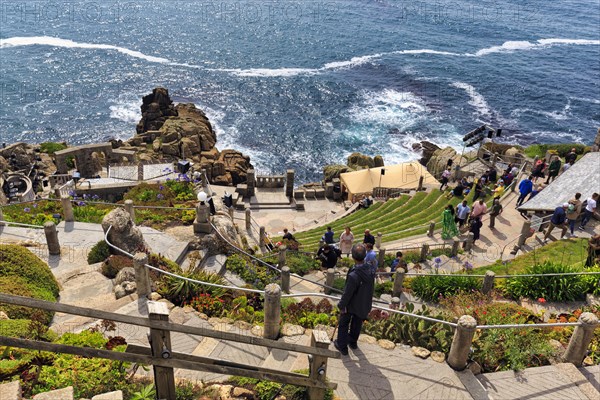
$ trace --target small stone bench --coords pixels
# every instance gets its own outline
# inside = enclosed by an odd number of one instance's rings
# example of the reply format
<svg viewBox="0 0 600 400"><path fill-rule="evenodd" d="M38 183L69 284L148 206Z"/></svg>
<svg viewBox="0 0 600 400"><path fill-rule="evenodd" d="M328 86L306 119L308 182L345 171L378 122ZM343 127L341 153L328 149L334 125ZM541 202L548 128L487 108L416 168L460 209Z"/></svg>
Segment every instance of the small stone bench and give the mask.
<svg viewBox="0 0 600 400"><path fill-rule="evenodd" d="M304 197L305 191L302 189L297 189L299 190L294 190L293 195L294 199L303 199Z"/></svg>
<svg viewBox="0 0 600 400"><path fill-rule="evenodd" d="M305 209L305 207L304 202L300 201L296 201L295 205L296 209L296 210L300 211L304 211Z"/></svg>
<svg viewBox="0 0 600 400"><path fill-rule="evenodd" d="M309 188L305 188L305 195L306 199L314 199L315 197L315 189Z"/></svg>
<svg viewBox="0 0 600 400"><path fill-rule="evenodd" d="M324 199L325 197L325 189L323 188L316 188L315 190L314 188L315 197L318 199Z"/></svg>

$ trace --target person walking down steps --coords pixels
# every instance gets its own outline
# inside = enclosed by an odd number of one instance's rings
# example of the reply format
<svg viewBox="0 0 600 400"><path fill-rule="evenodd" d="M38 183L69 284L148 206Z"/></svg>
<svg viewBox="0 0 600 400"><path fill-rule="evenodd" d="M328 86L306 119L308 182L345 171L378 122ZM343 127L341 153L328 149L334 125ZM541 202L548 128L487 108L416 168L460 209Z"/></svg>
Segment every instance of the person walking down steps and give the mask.
<svg viewBox="0 0 600 400"><path fill-rule="evenodd" d="M372 299L374 291L374 275L370 266L365 261L367 250L365 244L356 244L352 249L352 257L355 263L348 273L347 276L343 294L338 304L340 312L338 327L338 335L336 340L334 340L334 347L343 355L348 355L348 347L353 350L358 348L358 340L362 326L372 308Z"/></svg>

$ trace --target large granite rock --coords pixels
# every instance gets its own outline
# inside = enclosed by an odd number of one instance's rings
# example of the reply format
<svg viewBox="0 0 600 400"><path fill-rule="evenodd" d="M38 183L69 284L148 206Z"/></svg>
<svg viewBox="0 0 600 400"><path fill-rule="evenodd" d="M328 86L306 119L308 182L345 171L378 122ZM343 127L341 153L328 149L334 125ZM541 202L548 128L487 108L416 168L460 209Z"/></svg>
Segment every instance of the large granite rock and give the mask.
<svg viewBox="0 0 600 400"><path fill-rule="evenodd" d="M200 246L205 252L205 258L219 254L228 254L231 250L230 242L238 247L242 247L241 243L239 243L236 229L230 217L224 213L219 212L212 217L212 223L219 233L213 233L206 235L201 239Z"/></svg>
<svg viewBox="0 0 600 400"><path fill-rule="evenodd" d="M436 150L428 162L426 166L429 172L434 176L439 177L446 167L448 159L452 159L454 166L461 164L462 157L454 149L450 147L443 148L445 149Z"/></svg>
<svg viewBox="0 0 600 400"><path fill-rule="evenodd" d="M143 97L143 102L141 108L142 118L136 127L137 133L142 133L151 130L157 130L161 128L164 123L169 117L178 115L172 101L169 96L167 89L159 87L154 89L152 93Z"/></svg>
<svg viewBox="0 0 600 400"><path fill-rule="evenodd" d="M356 152L347 157L347 165L352 169L356 170L375 167L375 162L373 158L367 155Z"/></svg>
<svg viewBox="0 0 600 400"><path fill-rule="evenodd" d="M155 88L153 93L143 98L142 113L142 118L137 126L138 135L123 143L113 142L113 146L135 150L139 160L148 161L176 161L180 159L188 159L193 161L198 168L206 169L209 181L214 184L225 185L235 185L246 182L247 171L253 168L249 157L236 150L225 150L221 152L216 148L217 136L205 113L193 104L182 103L175 106L170 98L167 90L163 88Z"/></svg>
<svg viewBox="0 0 600 400"><path fill-rule="evenodd" d="M108 240L115 246L132 254L137 252L149 250L149 247L145 241L141 232L133 223L128 212L119 207L111 211L103 218L102 225L104 232L107 232L108 228L112 226L108 235ZM111 250L111 252L116 253L116 251Z"/></svg>
<svg viewBox="0 0 600 400"><path fill-rule="evenodd" d="M441 148L435 144L428 141L421 141L419 144L413 145L413 150L421 152L422 156L419 161L422 165L426 166L429 161L435 152Z"/></svg>
<svg viewBox="0 0 600 400"><path fill-rule="evenodd" d="M327 165L323 168L323 172L324 178L326 182L329 182L336 178L339 178L341 173L344 173L353 171L353 169L345 165L333 164L335 165Z"/></svg>

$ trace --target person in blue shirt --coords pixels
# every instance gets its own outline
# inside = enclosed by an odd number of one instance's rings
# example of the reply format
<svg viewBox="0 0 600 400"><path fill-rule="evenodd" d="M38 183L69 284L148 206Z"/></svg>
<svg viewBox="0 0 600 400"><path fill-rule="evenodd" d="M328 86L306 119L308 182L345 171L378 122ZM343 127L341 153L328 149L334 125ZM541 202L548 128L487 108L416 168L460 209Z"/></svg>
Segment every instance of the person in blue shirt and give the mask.
<svg viewBox="0 0 600 400"><path fill-rule="evenodd" d="M396 254L396 258L392 261L391 268L391 272L395 272L398 268L403 269L405 273L406 272L408 271L407 263L406 262L403 258L403 253L399 250Z"/></svg>
<svg viewBox="0 0 600 400"><path fill-rule="evenodd" d="M566 216L566 211L570 205L568 203L564 203L563 205L556 208L550 220L550 224L545 234L544 239L544 243L548 242L548 238L550 234L555 227L558 227L562 229L561 239L564 239L568 229L568 226Z"/></svg>
<svg viewBox="0 0 600 400"><path fill-rule="evenodd" d="M460 228L461 227L466 223L468 217L471 210L468 204L466 199L462 203L457 206L456 211L456 222L458 222Z"/></svg>
<svg viewBox="0 0 600 400"><path fill-rule="evenodd" d="M533 190L533 185L532 176L529 176L521 181L519 185L519 189L520 195L517 200L516 205L517 208L523 203L527 195L529 195Z"/></svg>
<svg viewBox="0 0 600 400"><path fill-rule="evenodd" d="M326 244L332 244L335 242L334 239L334 232L331 227L332 226L328 226L326 231L323 236L323 239Z"/></svg>
<svg viewBox="0 0 600 400"><path fill-rule="evenodd" d="M377 254L373 248L373 244L369 243L365 243L365 246L367 251L366 256L364 260L366 264L370 266L373 273L374 275L377 270L378 266Z"/></svg>

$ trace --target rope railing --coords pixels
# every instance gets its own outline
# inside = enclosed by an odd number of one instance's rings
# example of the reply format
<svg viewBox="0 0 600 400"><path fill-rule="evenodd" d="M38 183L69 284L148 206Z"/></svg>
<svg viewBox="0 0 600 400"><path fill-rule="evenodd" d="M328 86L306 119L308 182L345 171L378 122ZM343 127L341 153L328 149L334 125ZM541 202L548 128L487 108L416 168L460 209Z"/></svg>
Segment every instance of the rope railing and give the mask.
<svg viewBox="0 0 600 400"><path fill-rule="evenodd" d="M493 325L479 325L475 328L480 329L505 329L526 328L539 328L562 327L567 327L569 326L574 327L583 325L579 322L574 322L572 323L542 323L520 324L515 324Z"/></svg>
<svg viewBox="0 0 600 400"><path fill-rule="evenodd" d="M199 284L207 286L233 290L246 291L248 292L264 294L264 291L256 289L245 288L234 286L222 285L198 280L186 277L166 271L148 264L145 264L145 268L146 267L159 273L176 278ZM112 228L111 224L104 235L104 239L108 246L113 249L120 252L129 257L133 259L134 255L118 247L111 243L108 239L108 234Z"/></svg>
<svg viewBox="0 0 600 400"><path fill-rule="evenodd" d="M207 286L239 291L243 291L255 293L264 294L265 292L257 289L243 288L235 286L223 285L206 282L185 277L145 264L146 267L159 273L180 279ZM542 328L566 326L581 326L581 323L546 323L544 324L526 324L504 325L478 325L477 329L498 329L521 328ZM372 309L377 309L395 314L404 315L436 323L447 325L456 328L458 324L447 321L425 316L381 306L373 305ZM339 301L341 298L336 296L328 295L321 293L294 293L292 294L283 294L281 298L306 297L317 297L326 298ZM108 235L112 227L112 224L107 230L104 238L108 246L126 255L131 258L133 258L132 254L112 244L108 239Z"/></svg>
<svg viewBox="0 0 600 400"><path fill-rule="evenodd" d="M211 222L210 224L213 229L222 240L235 250L243 254L253 260L271 269L276 271L281 274L281 270L274 266L239 248L227 240ZM338 293L342 293L342 291L324 284L310 280L299 275L294 273L289 274L298 279L303 280L309 282Z"/></svg>
<svg viewBox="0 0 600 400"><path fill-rule="evenodd" d="M560 273L536 274L527 274L505 275L495 275L495 278L502 279L508 279L526 277L534 277L557 276L584 275L600 275L600 272L589 271L580 271L582 272ZM440 277L462 277L485 278L487 275L479 274L461 274L439 273L412 273L404 273L404 276L410 276L427 277L431 276ZM391 275L395 274L395 272L376 272L376 275Z"/></svg>
<svg viewBox="0 0 600 400"><path fill-rule="evenodd" d="M28 224L13 222L4 220L0 220L0 225L4 224L7 225L11 225L25 227L33 228L38 229L44 229L44 226L38 225Z"/></svg>

